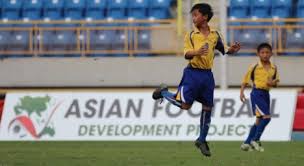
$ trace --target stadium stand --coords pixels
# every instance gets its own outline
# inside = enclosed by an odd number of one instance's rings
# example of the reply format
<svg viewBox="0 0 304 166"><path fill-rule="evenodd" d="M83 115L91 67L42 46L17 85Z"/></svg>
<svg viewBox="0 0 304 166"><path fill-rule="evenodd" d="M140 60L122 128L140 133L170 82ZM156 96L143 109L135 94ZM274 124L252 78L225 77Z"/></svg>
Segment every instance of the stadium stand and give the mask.
<svg viewBox="0 0 304 166"><path fill-rule="evenodd" d="M0 56L15 57L12 55L21 55L22 51L28 55L38 50L38 54L42 56L55 54L59 56L72 55L79 56L83 53L94 56L107 54L121 56L125 56L125 50L127 50L129 55L152 55L153 43L152 38L156 34L153 26L160 26L171 22L151 22L154 20L164 20L172 18L169 12L170 6L174 0L0 0L2 22L0 24L0 51L4 52ZM244 45L240 55L253 55L257 43L266 41L274 45L277 50L278 54L295 55L303 55L303 29L294 26L303 24L303 21L297 21L291 22L284 19L293 17L304 18L304 0L230 0L228 16L229 20L228 25L228 34L234 34L234 36L227 35L228 43L239 41ZM103 27L112 27L112 34L106 34L110 29L97 29ZM87 51L82 49L95 48L100 54L95 55L96 50ZM287 27L278 27L273 25L283 26L288 24L293 26ZM149 29L141 30L144 26L153 27ZM123 27L123 30L117 30L117 27ZM86 30L90 31L90 38L87 34ZM104 44L104 40L108 40L109 44ZM38 26L39 30L33 27ZM232 27L240 27L235 29ZM259 28L254 29L255 26Z"/></svg>
<svg viewBox="0 0 304 166"><path fill-rule="evenodd" d="M303 39L303 29L296 26L303 24L303 21L298 21L294 19L289 19L295 17L302 18L301 13L304 8L304 0L235 0L231 0L229 10L229 26L228 35L234 34L236 36L228 36L230 44L232 42L239 41L243 44L243 48L240 55L250 55L254 54L254 50L257 43L262 42L268 42L275 46L278 48L276 51L279 55L303 55L303 43L301 42ZM288 27L284 27L282 26L288 24ZM278 25L282 27L275 26L273 25ZM242 27L240 28L233 28L235 27ZM235 31L232 34L231 31Z"/></svg>
<svg viewBox="0 0 304 166"><path fill-rule="evenodd" d="M0 23L0 50L5 52L0 56L5 57L7 53L11 57L17 56L21 56L22 52L33 53L37 47L39 56L52 56L56 57L77 56L81 55L81 49L91 48L96 50L90 50L88 55L93 56L108 54L118 56L126 56L125 50L134 47L131 43L139 43L135 48L142 49L149 49L151 44L150 33L148 29L144 31L134 29L132 26L143 26L152 25L149 20L166 19L170 17L168 9L172 0L136 0L131 2L130 0L27 0L1 0L1 15L2 23ZM129 23L133 20L144 20L148 23ZM113 27L112 30L102 29L97 29L101 27ZM123 26L124 30L117 30L115 27ZM115 23L116 19L125 21L121 23ZM92 28L84 30L80 28L83 26ZM103 21L103 23L90 23L93 21ZM11 24L10 20L17 20ZM35 26L40 28L33 30ZM84 32L89 30L91 33ZM35 23L31 21L40 21ZM87 36L89 33L91 39ZM92 53L97 51L98 54ZM87 46L89 42L91 46ZM134 40L140 40L135 42Z"/></svg>

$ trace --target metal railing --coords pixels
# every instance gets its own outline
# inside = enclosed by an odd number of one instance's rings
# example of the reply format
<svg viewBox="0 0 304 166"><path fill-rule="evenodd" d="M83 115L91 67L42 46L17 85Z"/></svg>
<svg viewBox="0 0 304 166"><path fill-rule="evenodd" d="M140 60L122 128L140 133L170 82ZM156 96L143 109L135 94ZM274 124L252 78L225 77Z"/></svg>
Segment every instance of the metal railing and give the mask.
<svg viewBox="0 0 304 166"><path fill-rule="evenodd" d="M93 54L112 55L118 54L123 55L130 56L142 54L164 54L177 55L182 52L182 47L180 47L178 43L182 43L181 38L177 36L176 20L120 20L110 21L106 20L94 21L33 21L31 22L15 21L0 22L0 55L32 55L36 56L51 55L74 55L85 56ZM107 34L111 34L113 35L105 36ZM96 39L96 35L101 35L98 37ZM117 44L117 40L119 40L119 44ZM63 39L67 37L70 39ZM106 38L102 41L104 36ZM138 35L143 34L143 36Z"/></svg>
<svg viewBox="0 0 304 166"><path fill-rule="evenodd" d="M80 56L101 55L116 56L114 55L132 56L149 54L168 55L182 55L183 49L183 36L177 36L176 20L120 20L110 21L106 20L94 21L68 21L62 20L60 21L33 21L29 22L19 21L12 21L0 22L0 55L13 56L19 55L26 56L64 55L66 56L73 55ZM242 42L242 48L240 53L255 53L257 45L261 42L270 42L273 46L274 52L278 54L290 53L304 53L304 42L299 41L297 45L290 45L288 39L293 37L288 35L294 35L300 39L304 39L304 18L291 18L287 19L260 19L256 20L248 19L244 19L228 20L228 43L232 43L238 40L239 32L265 33L266 37L260 40L258 38L254 43L248 44L246 38ZM99 40L108 32L116 35L106 38L105 41ZM60 37L64 37L68 34L70 35L68 40L61 40ZM146 32L146 36L142 36L143 42L140 35L142 32ZM121 35L121 38L117 38L117 32ZM229 25L237 23L239 25ZM95 36L100 34L99 38ZM296 34L298 31L302 33Z"/></svg>
<svg viewBox="0 0 304 166"><path fill-rule="evenodd" d="M260 35L256 33L263 33L266 35L266 39L257 40L255 44L249 45L243 45L243 47L240 51L240 53L256 53L256 46L261 42L267 42L273 44L274 53L280 54L297 53L304 53L304 18L287 18L285 19L281 18L279 19L260 19L256 20L248 19L239 19L229 20L227 24L239 24L237 25L228 25L228 34L230 37L229 43L234 43L237 39L240 31L247 32L251 32L255 35ZM296 41L297 45L292 45L293 43L289 41L294 37L299 39L299 41ZM239 41L242 43L246 43L246 41Z"/></svg>

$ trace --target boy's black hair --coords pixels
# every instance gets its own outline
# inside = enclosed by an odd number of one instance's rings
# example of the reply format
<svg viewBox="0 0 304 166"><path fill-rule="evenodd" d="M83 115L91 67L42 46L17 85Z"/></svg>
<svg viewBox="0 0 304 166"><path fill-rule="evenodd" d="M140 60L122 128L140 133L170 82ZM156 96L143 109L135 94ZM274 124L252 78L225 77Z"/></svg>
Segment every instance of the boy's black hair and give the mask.
<svg viewBox="0 0 304 166"><path fill-rule="evenodd" d="M195 4L192 8L190 12L191 14L194 10L198 9L201 14L204 15L208 15L208 17L207 21L209 22L213 16L213 12L212 8L209 4L205 3L197 3L199 4Z"/></svg>
<svg viewBox="0 0 304 166"><path fill-rule="evenodd" d="M272 50L272 46L268 43L262 43L258 45L257 50L259 53L261 49L266 48L268 48L271 52Z"/></svg>

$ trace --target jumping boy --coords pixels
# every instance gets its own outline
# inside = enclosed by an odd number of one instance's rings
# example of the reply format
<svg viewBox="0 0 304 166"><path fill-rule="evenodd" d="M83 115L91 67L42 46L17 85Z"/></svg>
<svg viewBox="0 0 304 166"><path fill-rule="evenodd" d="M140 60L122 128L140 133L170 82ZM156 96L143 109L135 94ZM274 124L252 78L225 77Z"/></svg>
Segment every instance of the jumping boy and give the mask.
<svg viewBox="0 0 304 166"><path fill-rule="evenodd" d="M194 101L199 101L202 105L202 111L200 121L200 132L199 136L195 142L195 146L200 149L201 153L206 156L211 156L210 150L206 140L211 120L211 112L213 105L215 83L211 69L212 69L215 49L219 50L223 54L233 54L240 50L240 44L236 43L229 48L225 47L223 40L219 33L209 27L208 23L213 16L213 12L211 6L205 3L200 3L193 6L191 10L192 18L195 27L193 31L189 33L187 33L184 39L184 53L185 59L189 60L189 64L184 70L183 76L178 88L178 90L176 94L169 92L167 86L163 84L153 92L153 99L167 99L171 103L179 108L187 110L190 109Z"/></svg>
<svg viewBox="0 0 304 166"><path fill-rule="evenodd" d="M251 102L253 114L256 116L256 121L251 128L248 136L244 143L241 145L241 149L245 151L251 150L252 148L258 151L264 151L264 149L261 145L260 140L261 135L262 135L265 128L270 121L271 117L270 112L270 98L269 91L271 87L276 87L279 81L279 75L277 71L277 67L269 61L272 55L272 47L267 43L261 43L257 48L257 54L260 60L257 64L250 66L242 82L240 93L240 99L243 103L246 99L244 94L244 90L248 84L252 81L253 85L252 91L250 95Z"/></svg>

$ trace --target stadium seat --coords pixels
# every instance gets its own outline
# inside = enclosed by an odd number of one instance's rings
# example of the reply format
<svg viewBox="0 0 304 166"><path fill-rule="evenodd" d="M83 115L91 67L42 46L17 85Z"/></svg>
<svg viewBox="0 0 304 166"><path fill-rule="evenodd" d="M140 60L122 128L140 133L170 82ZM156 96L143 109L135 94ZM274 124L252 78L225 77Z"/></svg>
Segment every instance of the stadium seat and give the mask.
<svg viewBox="0 0 304 166"><path fill-rule="evenodd" d="M4 51L7 50L8 46L8 43L10 43L11 36L11 32L9 31L0 31L0 51Z"/></svg>
<svg viewBox="0 0 304 166"><path fill-rule="evenodd" d="M304 42L303 44L304 38L304 30L302 30L298 29L300 30L291 31L287 31L286 42L286 48L291 49L299 49L304 47Z"/></svg>
<svg viewBox="0 0 304 166"><path fill-rule="evenodd" d="M250 12L251 17L255 17L254 16L258 18L270 18L271 1L272 0L252 0L252 5L250 11Z"/></svg>
<svg viewBox="0 0 304 166"><path fill-rule="evenodd" d="M112 45L111 43L113 42L115 34L115 31L111 30L99 30L95 31L90 31L89 37L90 43L90 50L93 51L103 51L112 49ZM105 53L92 53L94 54L89 54L89 56L109 56L109 54Z"/></svg>
<svg viewBox="0 0 304 166"><path fill-rule="evenodd" d="M169 11L168 11L170 4L170 0L150 0L149 17L157 19L165 19L169 17Z"/></svg>
<svg viewBox="0 0 304 166"><path fill-rule="evenodd" d="M257 39L257 38L256 34L255 34L250 31L242 31L240 34L240 35L239 39L241 43L244 43L243 45L246 46L245 43L246 43L247 44L255 44Z"/></svg>
<svg viewBox="0 0 304 166"><path fill-rule="evenodd" d="M87 0L86 5L85 12L85 16L86 18L90 18L94 20L99 20L105 18L105 9L107 8L106 4L107 5L105 0Z"/></svg>
<svg viewBox="0 0 304 166"><path fill-rule="evenodd" d="M249 7L250 2L248 1L250 0L230 0L230 7Z"/></svg>
<svg viewBox="0 0 304 166"><path fill-rule="evenodd" d="M125 19L126 17L126 10L128 5L128 1L126 0L110 0L108 6L107 17L110 17L114 19Z"/></svg>
<svg viewBox="0 0 304 166"><path fill-rule="evenodd" d="M7 18L9 20L16 20L20 19L20 13L23 1L24 0L5 0L1 3L3 3L2 10L2 18Z"/></svg>
<svg viewBox="0 0 304 166"><path fill-rule="evenodd" d="M42 13L42 2L43 4L42 0L30 0L29 2L25 3L24 2L22 13L22 17L24 18L28 18L30 20L37 20L41 19Z"/></svg>
<svg viewBox="0 0 304 166"><path fill-rule="evenodd" d="M232 10L231 8L229 17L228 19L230 20L243 19L248 17L248 15L241 10ZM238 22L229 22L229 25L233 25L236 26L241 25L244 23Z"/></svg>
<svg viewBox="0 0 304 166"><path fill-rule="evenodd" d="M292 0L276 0L278 1L273 1L272 6L272 8L271 13L272 13L272 17L276 19L279 18L287 18L291 16L292 2ZM277 24L281 25L285 23L284 22L280 22Z"/></svg>
<svg viewBox="0 0 304 166"><path fill-rule="evenodd" d="M86 4L85 5L85 0L67 0L64 7L64 17L68 17L74 20L78 20L83 19L85 6Z"/></svg>
<svg viewBox="0 0 304 166"><path fill-rule="evenodd" d="M30 37L29 31L16 31L12 33L11 38L10 46L9 46L11 50L16 51L25 51L29 50L29 35Z"/></svg>
<svg viewBox="0 0 304 166"><path fill-rule="evenodd" d="M39 41L42 40L43 47L43 51L44 50L48 51L52 49L52 44L54 40L53 38L55 37L55 31L49 31L45 30L47 31L42 31L42 33L37 36L37 40Z"/></svg>
<svg viewBox="0 0 304 166"><path fill-rule="evenodd" d="M149 4L149 0L136 0L132 3L130 3L128 10L128 16L132 18L139 19L146 19L147 17L147 10L149 5L147 4Z"/></svg>
<svg viewBox="0 0 304 166"><path fill-rule="evenodd" d="M258 40L259 36L258 37L256 31L251 30L247 30L245 31L241 31L240 33L240 37L239 35L238 40L241 44L242 42L242 48L245 49L253 49L255 50L258 44Z"/></svg>
<svg viewBox="0 0 304 166"><path fill-rule="evenodd" d="M64 4L64 0L45 0L45 6L44 4L43 14L44 18L50 18L52 20L58 20L63 19L63 12Z"/></svg>
<svg viewBox="0 0 304 166"><path fill-rule="evenodd" d="M72 51L76 50L77 36L75 32L73 31L71 31L59 30L54 33L55 32L49 32L48 36L53 35L51 38L53 40L46 39L49 40L49 47L50 45L49 51L66 51L64 52ZM47 55L45 56L52 57L63 57L61 56L68 57L78 57L81 55L77 54L70 54L66 53L68 54Z"/></svg>
<svg viewBox="0 0 304 166"><path fill-rule="evenodd" d="M249 5L249 0L231 0L230 3L229 14L230 12L230 17L239 18L246 18L248 17Z"/></svg>
<svg viewBox="0 0 304 166"><path fill-rule="evenodd" d="M137 40L138 48L136 48L140 51L145 50L150 50L151 48L151 41L150 43L151 36L151 32L148 30L140 30L138 31ZM148 56L151 54L143 53L138 53L140 54L136 54L136 56L142 56L140 57Z"/></svg>
<svg viewBox="0 0 304 166"><path fill-rule="evenodd" d="M75 39L73 37L76 35L73 35L73 32L67 33L67 32L63 30L59 30L52 34L54 35L52 38L51 48L49 49L56 51L62 51L71 50L73 47L74 42L75 44Z"/></svg>
<svg viewBox="0 0 304 166"><path fill-rule="evenodd" d="M112 43L112 49L115 50L122 50L120 51L127 50L128 48L128 43L130 43L130 38L128 34L128 33L125 32L125 30L118 30L114 35L114 39ZM113 56L127 56L127 54L123 53L116 53L118 54L113 54ZM128 40L127 42L127 46L126 44L126 40Z"/></svg>
<svg viewBox="0 0 304 166"><path fill-rule="evenodd" d="M38 35L36 38L39 40L42 40L43 46L43 51L67 51L70 49L73 42L73 39L69 39L67 35L60 31L43 31L43 33ZM47 57L51 58L62 57L66 57L65 54L59 53L61 54L47 53L46 53L38 55L41 57ZM71 41L70 42L70 43L67 42ZM69 54L66 55L69 56Z"/></svg>
<svg viewBox="0 0 304 166"><path fill-rule="evenodd" d="M298 18L304 18L304 0L298 0L298 2L297 9L295 10L297 10L296 15Z"/></svg>
<svg viewBox="0 0 304 166"><path fill-rule="evenodd" d="M158 8L156 7L169 8L171 0L150 0L150 5L152 8L154 7Z"/></svg>
<svg viewBox="0 0 304 166"><path fill-rule="evenodd" d="M42 40L43 48L42 50L45 51L64 51L65 49L65 45L66 43L60 41L65 39L59 39L57 38L62 38L64 37L59 37L56 31L43 31L42 34L37 35L39 36L36 36L37 41ZM46 54L41 54L38 56L43 57L55 58L58 57L64 57L64 55L62 54L52 54L44 53ZM60 44L65 44L63 45L58 47L58 44L55 42L58 42L58 40Z"/></svg>

